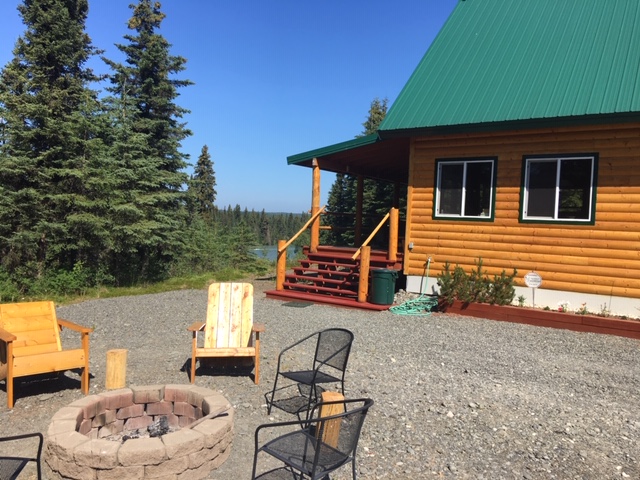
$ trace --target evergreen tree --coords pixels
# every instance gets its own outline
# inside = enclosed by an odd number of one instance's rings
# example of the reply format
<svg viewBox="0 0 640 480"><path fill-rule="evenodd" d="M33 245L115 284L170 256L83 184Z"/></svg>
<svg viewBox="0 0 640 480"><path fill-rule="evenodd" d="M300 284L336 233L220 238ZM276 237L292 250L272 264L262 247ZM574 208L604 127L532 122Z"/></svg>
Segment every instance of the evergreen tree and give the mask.
<svg viewBox="0 0 640 480"><path fill-rule="evenodd" d="M215 174L213 168L213 163L207 145L204 145L199 156L194 169L194 173L189 184L189 192L193 202L195 213L201 216L206 222L211 223L214 217L214 204L217 193L215 189L216 183Z"/></svg>
<svg viewBox="0 0 640 480"><path fill-rule="evenodd" d="M179 254L183 246L182 238L186 217L184 205L186 197L182 187L189 180L184 172L187 156L180 152L181 140L192 134L180 120L188 112L175 103L179 88L192 84L189 80L179 80L172 77L185 69L186 59L169 53L170 45L164 37L157 32L165 15L160 11L161 3L148 0L142 0L132 6L133 14L127 26L136 33L123 36L129 43L116 45L126 56L126 65L104 59L114 71L111 77L112 86L109 90L117 100L118 109L115 114L124 127L117 146L124 177L130 185L124 204L132 215L124 218L120 231L134 235L127 237L121 234L120 261L139 273L144 279L162 275Z"/></svg>
<svg viewBox="0 0 640 480"><path fill-rule="evenodd" d="M364 129L360 137L376 133L379 127L386 115L388 108L388 99L386 98L382 100L376 97L371 103L367 119L363 124Z"/></svg>
<svg viewBox="0 0 640 480"><path fill-rule="evenodd" d="M354 236L357 189L357 178L351 175L338 174L330 190L327 205L327 211L334 214L329 216L327 222L332 228L324 234L323 241L337 245L354 245ZM363 235L368 235L392 205L394 190L393 184L364 178L362 211L363 217ZM363 125L364 129L360 137L376 133L388 110L388 100L375 98L371 103L367 118Z"/></svg>
<svg viewBox="0 0 640 480"><path fill-rule="evenodd" d="M44 275L54 269L71 269L78 263L95 263L109 242L104 216L106 201L103 177L108 170L100 138L105 124L100 117L100 107L96 92L90 88L91 83L99 80L85 64L92 55L99 53L84 30L88 9L88 0L26 0L17 8L27 29L18 40L13 51L14 57L0 72L0 117L3 121L0 145L0 255L5 269L26 279Z"/></svg>

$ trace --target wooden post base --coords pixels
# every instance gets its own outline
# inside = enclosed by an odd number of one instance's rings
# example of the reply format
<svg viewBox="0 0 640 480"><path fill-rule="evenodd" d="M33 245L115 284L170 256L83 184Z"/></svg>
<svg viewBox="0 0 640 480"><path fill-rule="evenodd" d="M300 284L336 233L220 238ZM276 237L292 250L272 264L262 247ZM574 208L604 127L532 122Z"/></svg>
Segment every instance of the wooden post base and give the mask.
<svg viewBox="0 0 640 480"><path fill-rule="evenodd" d="M115 349L107 351L107 357L106 380L105 386L107 390L125 388L126 384L126 371L127 355L128 351L125 349Z"/></svg>

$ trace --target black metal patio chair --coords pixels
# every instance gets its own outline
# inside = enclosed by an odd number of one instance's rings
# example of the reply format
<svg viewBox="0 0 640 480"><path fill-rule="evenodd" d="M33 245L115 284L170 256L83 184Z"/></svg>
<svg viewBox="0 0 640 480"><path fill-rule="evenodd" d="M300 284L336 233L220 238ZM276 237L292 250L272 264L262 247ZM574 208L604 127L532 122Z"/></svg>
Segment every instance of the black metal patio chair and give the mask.
<svg viewBox="0 0 640 480"><path fill-rule="evenodd" d="M321 392L325 390L323 385L335 383L340 385L340 393L344 394L344 384L345 374L354 336L351 331L341 328L329 328L309 335L282 350L279 355L277 369L273 389L265 394L269 415L273 407L297 415L301 419L303 413L307 414L310 410L319 400ZM284 380L284 385L279 381ZM303 365L302 369L297 367Z"/></svg>
<svg viewBox="0 0 640 480"><path fill-rule="evenodd" d="M363 424L368 411L374 403L372 399L364 398L319 403L314 406L308 419L294 421L265 424L258 426L255 433L255 446L252 479L267 480L295 479L300 480L307 478L313 480L328 478L330 473L349 463L352 465L352 478L356 480L356 451ZM283 466L257 474L258 457L261 452L282 461ZM268 435L267 431L273 431L277 436L261 444L261 437Z"/></svg>
<svg viewBox="0 0 640 480"><path fill-rule="evenodd" d="M30 461L36 464L38 480L42 479L41 468L41 456L43 444L43 435L40 433L29 433L20 435L4 437L0 437L0 442L7 442L18 441L30 438L38 438L38 442L37 453L35 457L5 456L0 452L0 479L5 480L15 480Z"/></svg>

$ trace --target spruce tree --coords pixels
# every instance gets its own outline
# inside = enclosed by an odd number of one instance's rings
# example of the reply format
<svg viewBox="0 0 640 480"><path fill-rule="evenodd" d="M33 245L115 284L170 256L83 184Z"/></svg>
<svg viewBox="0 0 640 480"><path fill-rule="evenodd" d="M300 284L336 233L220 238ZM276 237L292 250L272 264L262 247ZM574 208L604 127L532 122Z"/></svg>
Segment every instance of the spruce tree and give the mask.
<svg viewBox="0 0 640 480"><path fill-rule="evenodd" d="M337 214L328 217L327 222L331 227L322 240L336 245L353 245L354 237L357 189L357 178L351 175L338 174L330 190L327 205L327 211ZM392 184L364 178L363 193L363 235L369 234L392 205L393 193L394 188ZM364 129L360 137L376 133L387 112L389 100L376 98L371 103L367 118L363 125Z"/></svg>
<svg viewBox="0 0 640 480"><path fill-rule="evenodd" d="M211 158L207 145L204 145L199 156L194 169L194 173L189 184L189 191L191 200L193 203L194 212L202 217L208 223L213 222L215 205L214 204L217 193L215 189L216 183L215 175Z"/></svg>
<svg viewBox="0 0 640 480"><path fill-rule="evenodd" d="M181 143L191 133L181 119L188 111L175 103L178 96L178 89L192 84L189 80L177 80L174 76L185 69L186 59L170 54L170 44L158 31L165 16L158 1L141 0L130 7L134 10L127 26L135 33L124 36L128 43L116 46L126 56L125 64L104 59L114 72L110 77L112 84L110 90L117 106L113 113L125 127L118 140L116 148L124 178L130 187L120 206L131 214L123 218L120 228L119 263L128 265L130 272L137 272L144 279L162 276L179 255L183 247L182 234L186 223L185 194L182 187L189 181L185 171L187 156L180 151Z"/></svg>
<svg viewBox="0 0 640 480"><path fill-rule="evenodd" d="M99 79L84 65L91 56L98 53L84 29L88 10L88 0L26 0L17 8L27 30L18 40L13 51L14 57L0 72L0 118L4 119L0 142L0 255L4 268L26 279L42 276L55 269L71 269L80 262L96 264L109 240L104 220L105 194L101 177L105 171L100 129L106 127L100 116L100 105L90 85Z"/></svg>

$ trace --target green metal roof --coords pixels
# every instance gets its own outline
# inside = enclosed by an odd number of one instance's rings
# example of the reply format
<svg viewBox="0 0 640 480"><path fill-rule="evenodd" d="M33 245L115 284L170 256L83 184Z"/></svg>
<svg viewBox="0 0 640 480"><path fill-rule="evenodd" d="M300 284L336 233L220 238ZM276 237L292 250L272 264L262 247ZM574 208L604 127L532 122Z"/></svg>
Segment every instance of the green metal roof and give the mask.
<svg viewBox="0 0 640 480"><path fill-rule="evenodd" d="M376 133L346 141L336 144L321 148L298 154L287 157L287 164L296 164L308 162L314 158L318 158L367 145L373 144L379 140L378 134Z"/></svg>
<svg viewBox="0 0 640 480"><path fill-rule="evenodd" d="M464 125L493 124L497 122L518 122L545 119L572 119L608 115L630 115L637 120L640 109L640 0L460 0L458 4L390 109L379 130L381 137L406 130L439 128Z"/></svg>

